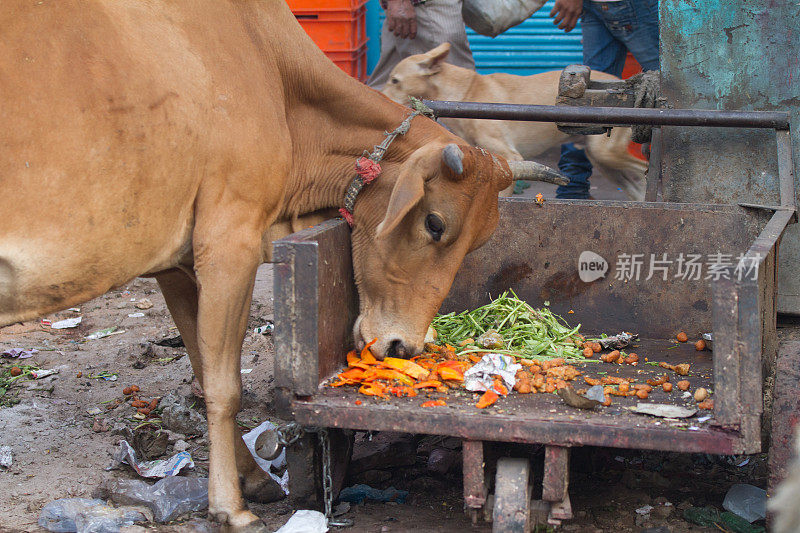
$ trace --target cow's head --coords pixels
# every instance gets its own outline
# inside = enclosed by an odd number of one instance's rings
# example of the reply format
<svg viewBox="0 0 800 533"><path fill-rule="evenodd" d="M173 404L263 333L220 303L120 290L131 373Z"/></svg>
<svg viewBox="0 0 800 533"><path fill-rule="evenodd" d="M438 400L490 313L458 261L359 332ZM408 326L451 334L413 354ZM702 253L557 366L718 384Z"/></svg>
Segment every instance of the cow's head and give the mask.
<svg viewBox="0 0 800 533"><path fill-rule="evenodd" d="M409 96L428 99L440 99L439 90L444 90L446 94L452 95L452 87L440 87L439 76L450 50L450 44L446 42L423 54L412 55L399 62L392 71L382 92L397 103L408 104Z"/></svg>
<svg viewBox="0 0 800 533"><path fill-rule="evenodd" d="M359 348L376 337L379 342L372 348L374 355L408 357L421 351L428 326L447 294L465 255L485 243L495 229L498 219L498 193L524 172L524 162L508 162L479 148L441 141L427 144L413 152L404 162L386 166L384 175L362 190L355 205L352 241L354 270L360 298L360 314L354 326L355 343ZM553 172L540 165L532 172ZM527 166L528 177L534 177Z"/></svg>

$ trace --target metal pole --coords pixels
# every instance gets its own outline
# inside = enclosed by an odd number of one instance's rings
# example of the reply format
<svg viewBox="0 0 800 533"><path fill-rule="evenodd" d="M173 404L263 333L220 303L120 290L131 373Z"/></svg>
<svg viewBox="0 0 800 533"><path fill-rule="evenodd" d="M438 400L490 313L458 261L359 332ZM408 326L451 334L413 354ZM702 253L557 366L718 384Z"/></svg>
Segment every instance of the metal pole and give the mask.
<svg viewBox="0 0 800 533"><path fill-rule="evenodd" d="M422 100L440 118L462 118L573 123L589 123L613 125L632 125L636 124L680 126L733 127L764 128L783 130L789 130L789 114L784 112L744 111L727 111L672 109L556 106L507 104L472 102L434 101Z"/></svg>

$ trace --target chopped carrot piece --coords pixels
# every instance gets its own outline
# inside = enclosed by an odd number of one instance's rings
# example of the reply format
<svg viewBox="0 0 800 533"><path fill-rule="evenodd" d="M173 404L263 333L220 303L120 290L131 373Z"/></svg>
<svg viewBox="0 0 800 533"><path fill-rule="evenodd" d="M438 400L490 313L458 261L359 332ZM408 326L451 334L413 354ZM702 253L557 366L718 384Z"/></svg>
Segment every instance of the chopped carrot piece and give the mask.
<svg viewBox="0 0 800 533"><path fill-rule="evenodd" d="M440 399L441 400L430 400L422 403L420 407L430 407L441 406L445 406L447 405L445 401Z"/></svg>
<svg viewBox="0 0 800 533"><path fill-rule="evenodd" d="M482 395L476 404L476 408L482 409L492 405L496 402L499 396L493 389L489 389Z"/></svg>
<svg viewBox="0 0 800 533"><path fill-rule="evenodd" d="M497 393L503 396L507 396L509 392L507 388L503 383L502 379L495 379L493 385L492 389Z"/></svg>
<svg viewBox="0 0 800 533"><path fill-rule="evenodd" d="M369 364L373 364L377 363L377 360L371 352L370 347L377 342L377 337L370 342L362 349L360 354L362 362Z"/></svg>
<svg viewBox="0 0 800 533"><path fill-rule="evenodd" d="M422 381L415 384L413 386L414 389L426 388L430 387L437 388L443 384L437 380L428 380L426 381Z"/></svg>
<svg viewBox="0 0 800 533"><path fill-rule="evenodd" d="M438 374L442 379L447 380L464 381L464 377L463 373L453 368L440 366L437 370Z"/></svg>
<svg viewBox="0 0 800 533"><path fill-rule="evenodd" d="M416 379L424 379L428 377L429 372L419 365L411 361L404 359L390 357L386 357L383 362L384 366L404 373Z"/></svg>
<svg viewBox="0 0 800 533"><path fill-rule="evenodd" d="M355 350L349 351L346 357L348 365L352 366L356 363L359 362L360 358Z"/></svg>
<svg viewBox="0 0 800 533"><path fill-rule="evenodd" d="M481 361L482 357L476 354L469 354L468 358L474 363L477 363Z"/></svg>
<svg viewBox="0 0 800 533"><path fill-rule="evenodd" d="M396 370L388 369L376 369L375 372L376 379L396 380L406 385L413 385L414 381L406 375Z"/></svg>
<svg viewBox="0 0 800 533"><path fill-rule="evenodd" d="M359 380L363 378L365 373L364 369L358 368L351 368L337 375L339 378L349 380Z"/></svg>

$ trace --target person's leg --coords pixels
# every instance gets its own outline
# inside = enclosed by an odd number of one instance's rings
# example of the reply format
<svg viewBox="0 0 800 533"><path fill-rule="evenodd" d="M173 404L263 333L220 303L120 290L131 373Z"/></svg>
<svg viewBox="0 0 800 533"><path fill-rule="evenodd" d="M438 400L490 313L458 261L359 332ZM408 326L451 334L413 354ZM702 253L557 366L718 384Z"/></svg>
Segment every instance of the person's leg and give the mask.
<svg viewBox="0 0 800 533"><path fill-rule="evenodd" d="M612 7L628 3L628 0L622 0L611 2L598 2L591 0L585 0L583 17L581 22L584 64L588 66L593 70L605 72L616 76L620 76L624 67L627 50L624 43L619 40L610 28L619 23L613 21L609 22L609 11L612 19L618 8Z"/></svg>
<svg viewBox="0 0 800 533"><path fill-rule="evenodd" d="M622 0L626 5L624 14L619 17L626 19L627 23L611 26L611 32L617 40L623 43L640 64L644 70L660 70L659 55L659 25L658 0Z"/></svg>
<svg viewBox="0 0 800 533"><path fill-rule="evenodd" d="M585 0L581 23L584 63L594 70L607 71L618 68L620 73L624 64L625 48L613 37L605 26L594 7L595 3L589 0ZM566 143L561 146L561 155L558 165L562 173L570 179L570 183L565 186L559 186L556 191L556 198L569 199L587 199L590 195L590 187L589 178L592 173L592 166L583 150L576 147L571 143Z"/></svg>
<svg viewBox="0 0 800 533"><path fill-rule="evenodd" d="M400 57L404 58L412 55L425 53L444 42L449 42L452 46L445 62L474 71L475 65L469 45L461 12L462 0L429 0L415 9L417 20L417 36L413 39L398 40L396 44Z"/></svg>
<svg viewBox="0 0 800 533"><path fill-rule="evenodd" d="M393 33L389 31L384 20L384 23L381 32L381 54L378 62L366 83L368 86L380 91L386 83L392 70L402 59L397 49L396 42L408 39L399 39Z"/></svg>
<svg viewBox="0 0 800 533"><path fill-rule="evenodd" d="M566 185L557 187L556 198L565 199L588 199L590 195L590 187L589 178L592 173L592 166L585 154L584 150L578 148L572 143L566 143L561 145L561 156L558 163L559 170L566 176L570 178L570 182Z"/></svg>

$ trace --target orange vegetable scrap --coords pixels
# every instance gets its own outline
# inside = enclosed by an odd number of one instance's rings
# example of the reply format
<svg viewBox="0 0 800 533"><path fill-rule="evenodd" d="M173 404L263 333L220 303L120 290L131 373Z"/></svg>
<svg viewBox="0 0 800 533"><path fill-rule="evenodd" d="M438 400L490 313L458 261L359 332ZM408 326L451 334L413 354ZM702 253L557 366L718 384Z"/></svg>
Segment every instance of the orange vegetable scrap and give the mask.
<svg viewBox="0 0 800 533"><path fill-rule="evenodd" d="M376 343L378 339L376 337L364 347L361 351L361 362L368 364L373 364L378 363L376 359L369 348Z"/></svg>
<svg viewBox="0 0 800 533"><path fill-rule="evenodd" d="M445 406L447 405L445 401L440 399L438 400L432 400L421 403L421 407L428 407Z"/></svg>
<svg viewBox="0 0 800 533"><path fill-rule="evenodd" d="M357 363L360 362L360 358L355 350L349 351L346 357L348 365L352 366Z"/></svg>
<svg viewBox="0 0 800 533"><path fill-rule="evenodd" d="M443 385L441 382L436 380L428 380L426 381L419 382L413 385L413 389L430 388L437 388Z"/></svg>
<svg viewBox="0 0 800 533"><path fill-rule="evenodd" d="M429 373L425 368L409 360L398 358L388 357L383 360L383 365L387 367L401 372L415 379L424 379L428 377Z"/></svg>
<svg viewBox="0 0 800 533"><path fill-rule="evenodd" d="M476 408L482 409L490 406L494 404L500 396L493 389L489 389L482 395L476 404Z"/></svg>

